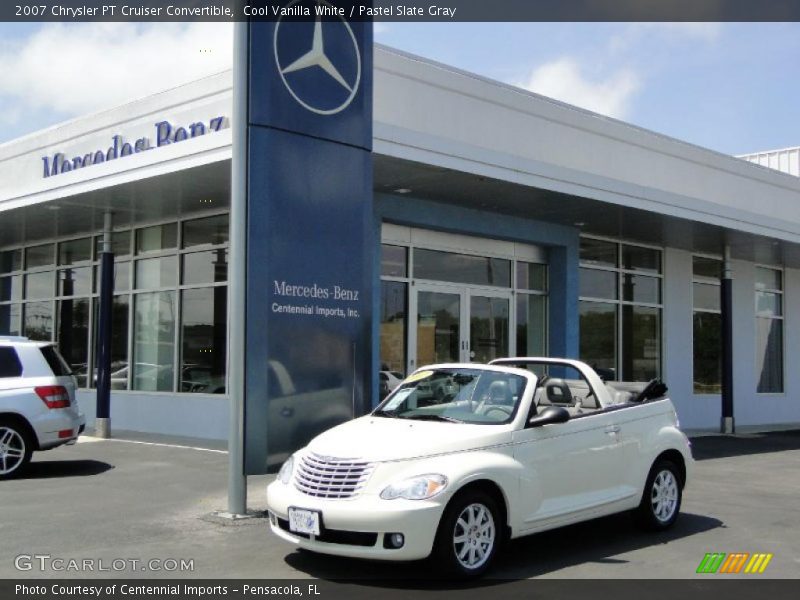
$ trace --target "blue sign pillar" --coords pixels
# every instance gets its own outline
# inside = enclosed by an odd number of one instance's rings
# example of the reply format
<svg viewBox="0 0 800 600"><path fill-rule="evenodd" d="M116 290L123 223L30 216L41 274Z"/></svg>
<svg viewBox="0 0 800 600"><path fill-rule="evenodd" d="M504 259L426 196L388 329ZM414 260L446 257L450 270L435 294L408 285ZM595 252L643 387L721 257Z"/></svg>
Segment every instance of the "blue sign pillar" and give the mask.
<svg viewBox="0 0 800 600"><path fill-rule="evenodd" d="M312 17L250 23L249 64L245 382L245 474L259 474L272 468L322 430L359 415L369 408L373 370L371 347L373 231L372 226L372 23L351 23L339 16L314 17L320 7L333 8L326 1L298 0L291 7L308 8Z"/></svg>

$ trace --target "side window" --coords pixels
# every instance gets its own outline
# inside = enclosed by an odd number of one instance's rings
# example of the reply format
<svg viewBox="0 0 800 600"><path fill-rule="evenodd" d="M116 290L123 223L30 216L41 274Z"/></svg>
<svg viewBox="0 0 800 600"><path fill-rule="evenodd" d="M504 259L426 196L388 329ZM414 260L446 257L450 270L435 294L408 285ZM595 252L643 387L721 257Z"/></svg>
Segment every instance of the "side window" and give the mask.
<svg viewBox="0 0 800 600"><path fill-rule="evenodd" d="M55 376L65 376L73 374L71 370L54 346L43 346L41 349L42 354Z"/></svg>
<svg viewBox="0 0 800 600"><path fill-rule="evenodd" d="M0 378L7 378L20 377L22 374L22 366L16 351L13 347L3 346L0 349Z"/></svg>

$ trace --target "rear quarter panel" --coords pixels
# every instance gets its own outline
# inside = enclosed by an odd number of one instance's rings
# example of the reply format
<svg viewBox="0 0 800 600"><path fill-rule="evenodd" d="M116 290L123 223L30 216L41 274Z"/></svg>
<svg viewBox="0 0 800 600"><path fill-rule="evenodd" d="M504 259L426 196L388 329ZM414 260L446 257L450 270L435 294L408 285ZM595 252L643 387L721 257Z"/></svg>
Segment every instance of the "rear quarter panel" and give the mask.
<svg viewBox="0 0 800 600"><path fill-rule="evenodd" d="M677 426L677 419L674 407L669 399L665 399L617 410L617 422L620 427L619 442L623 447L624 464L620 467L625 469L625 485L637 492L637 498L641 494L651 467L660 454L670 450L677 450L683 458L688 478L692 468L693 461L688 440Z"/></svg>

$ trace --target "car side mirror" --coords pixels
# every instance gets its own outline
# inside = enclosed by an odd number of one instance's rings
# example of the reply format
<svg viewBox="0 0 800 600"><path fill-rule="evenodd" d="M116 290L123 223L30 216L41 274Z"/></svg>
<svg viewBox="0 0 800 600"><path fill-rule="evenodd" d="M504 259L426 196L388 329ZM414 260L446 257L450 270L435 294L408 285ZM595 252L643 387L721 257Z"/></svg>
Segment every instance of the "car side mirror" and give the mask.
<svg viewBox="0 0 800 600"><path fill-rule="evenodd" d="M570 418L570 413L564 407L549 406L540 413L529 419L527 423L528 427L538 427L549 424L562 423L567 422Z"/></svg>

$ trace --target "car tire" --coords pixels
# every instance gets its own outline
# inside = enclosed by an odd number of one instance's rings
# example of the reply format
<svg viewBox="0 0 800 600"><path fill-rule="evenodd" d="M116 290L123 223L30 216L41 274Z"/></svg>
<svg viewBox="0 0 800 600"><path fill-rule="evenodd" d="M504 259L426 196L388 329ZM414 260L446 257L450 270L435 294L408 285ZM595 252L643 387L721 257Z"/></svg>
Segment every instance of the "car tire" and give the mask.
<svg viewBox="0 0 800 600"><path fill-rule="evenodd" d="M32 454L32 442L27 430L15 420L3 419L0 423L0 480L13 478L23 471L30 461Z"/></svg>
<svg viewBox="0 0 800 600"><path fill-rule="evenodd" d="M501 543L505 528L500 518L501 513L494 498L483 491L475 490L462 493L453 498L448 505L439 524L431 557L435 563L434 567L441 569L446 577L460 579L473 579L481 576L489 569Z"/></svg>
<svg viewBox="0 0 800 600"><path fill-rule="evenodd" d="M641 501L636 514L639 525L646 529L657 531L662 531L671 527L679 516L682 498L682 486L680 469L673 461L662 459L656 462L651 469L646 482Z"/></svg>

